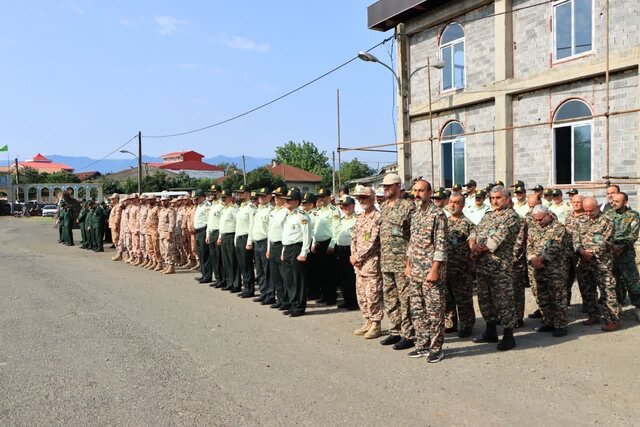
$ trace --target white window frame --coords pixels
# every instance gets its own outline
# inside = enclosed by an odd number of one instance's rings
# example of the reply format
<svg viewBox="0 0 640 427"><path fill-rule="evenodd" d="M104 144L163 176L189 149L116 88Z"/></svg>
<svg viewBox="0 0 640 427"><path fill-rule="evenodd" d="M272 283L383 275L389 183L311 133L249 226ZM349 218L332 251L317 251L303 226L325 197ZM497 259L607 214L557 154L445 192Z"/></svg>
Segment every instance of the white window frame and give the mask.
<svg viewBox="0 0 640 427"><path fill-rule="evenodd" d="M574 49L575 37L575 0L560 0L552 3L552 34L553 32L552 41L552 53L553 63L560 63L595 54L595 4L594 0L591 0L592 15L591 28L591 49L588 51L570 55L564 58L557 59L557 37L556 26L558 21L556 12L558 6L567 3L571 3L572 23L571 29L572 39L572 53Z"/></svg>
<svg viewBox="0 0 640 427"><path fill-rule="evenodd" d="M592 118L585 120L578 120L574 122L569 122L554 124L552 128L553 149L552 164L552 175L554 184L557 184L556 160L556 134L555 130L558 128L569 127L571 128L571 184L576 184L575 177L575 157L574 134L574 128L589 125L590 127L590 141L591 145L590 168L591 175L589 181L578 181L581 182L592 182L594 174L594 148L593 140L594 132L593 119ZM566 185L564 184L558 184L559 185Z"/></svg>
<svg viewBox="0 0 640 427"><path fill-rule="evenodd" d="M441 71L440 88L441 93L450 92L465 89L467 81L466 68L466 52L465 39L466 35L465 28L458 22L450 22L443 31L442 35L448 26L455 24L458 25L463 29L463 35L462 37L440 45L439 48L439 56L441 61L446 62L443 57L443 50L448 47L451 47L452 71L451 79L453 87L445 89L443 86L444 82L444 67ZM455 86L455 64L453 61L454 45L459 43L462 43L463 51L463 84L460 88Z"/></svg>
<svg viewBox="0 0 640 427"><path fill-rule="evenodd" d="M440 179L443 186L445 182L444 171L443 164L444 166L444 156L442 144L447 143L451 143L451 152L452 160L451 158L452 172L452 184L455 185L455 166L454 155L455 151L454 146L455 143L462 143L464 150L464 171L463 182L457 184L463 185L466 183L467 167L466 139L464 135L458 135L446 138L442 138L442 135L447 126L453 123L457 123L463 130L465 132L464 126L458 121L454 120L449 122L442 128L440 144Z"/></svg>

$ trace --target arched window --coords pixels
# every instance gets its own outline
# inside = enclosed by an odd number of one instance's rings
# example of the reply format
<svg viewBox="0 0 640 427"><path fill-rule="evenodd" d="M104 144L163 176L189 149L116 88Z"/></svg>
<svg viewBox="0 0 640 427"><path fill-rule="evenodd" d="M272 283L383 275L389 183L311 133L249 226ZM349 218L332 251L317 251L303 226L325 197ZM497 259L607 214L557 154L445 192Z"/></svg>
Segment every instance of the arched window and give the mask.
<svg viewBox="0 0 640 427"><path fill-rule="evenodd" d="M554 179L556 184L572 184L576 182L592 180L592 112L589 106L582 101L573 99L565 102L555 112L553 129L554 133Z"/></svg>
<svg viewBox="0 0 640 427"><path fill-rule="evenodd" d="M442 71L442 91L446 90L463 88L465 84L464 57L464 31L461 25L457 23L451 23L445 29L442 34L440 42L440 56L444 64Z"/></svg>
<svg viewBox="0 0 640 427"><path fill-rule="evenodd" d="M465 146L464 129L460 123L456 121L451 121L445 125L441 133L441 180L445 188L452 188L454 184L464 185L466 181L465 176Z"/></svg>

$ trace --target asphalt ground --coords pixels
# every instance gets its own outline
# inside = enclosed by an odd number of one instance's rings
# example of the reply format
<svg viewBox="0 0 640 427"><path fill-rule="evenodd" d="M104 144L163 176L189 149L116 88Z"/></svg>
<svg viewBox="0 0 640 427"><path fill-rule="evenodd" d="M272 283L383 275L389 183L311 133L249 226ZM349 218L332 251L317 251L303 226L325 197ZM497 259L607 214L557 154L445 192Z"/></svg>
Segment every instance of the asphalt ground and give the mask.
<svg viewBox="0 0 640 427"><path fill-rule="evenodd" d="M516 336L517 348L498 354L494 344L478 344L450 335L445 342L445 359L436 364L407 357L407 351L395 351L351 334L360 324L359 313L311 306L306 316L291 319L280 312L196 282L192 271L167 276L111 260L112 250L100 254L58 244L52 219L0 217L0 425L382 425L638 425L640 418L640 329L626 306L622 330L605 334L596 327L582 326L578 291L575 285L569 336L560 339L531 331L539 323L529 320ZM481 333L483 323L479 314L474 333ZM527 312L534 310L532 298L527 294Z"/></svg>

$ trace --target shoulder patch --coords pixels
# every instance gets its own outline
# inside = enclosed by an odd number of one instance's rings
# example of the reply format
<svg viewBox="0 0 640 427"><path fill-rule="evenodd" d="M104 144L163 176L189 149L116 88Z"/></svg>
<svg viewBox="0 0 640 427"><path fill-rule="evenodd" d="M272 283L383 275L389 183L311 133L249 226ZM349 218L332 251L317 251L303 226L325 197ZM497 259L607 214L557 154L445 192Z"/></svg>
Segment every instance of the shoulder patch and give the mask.
<svg viewBox="0 0 640 427"><path fill-rule="evenodd" d="M337 220L338 219L340 219L340 215L336 214L333 218Z"/></svg>
<svg viewBox="0 0 640 427"><path fill-rule="evenodd" d="M302 219L301 222L303 224L307 224L308 222L308 220L306 219Z"/></svg>

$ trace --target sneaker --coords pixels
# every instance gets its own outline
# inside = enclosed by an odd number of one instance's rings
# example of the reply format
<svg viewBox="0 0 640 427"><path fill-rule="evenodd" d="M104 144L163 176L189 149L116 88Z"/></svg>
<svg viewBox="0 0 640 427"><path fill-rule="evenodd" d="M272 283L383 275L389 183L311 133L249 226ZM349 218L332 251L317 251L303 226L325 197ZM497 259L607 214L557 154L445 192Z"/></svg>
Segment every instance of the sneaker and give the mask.
<svg viewBox="0 0 640 427"><path fill-rule="evenodd" d="M440 361L444 358L444 351L440 350L436 352L430 351L426 361L429 363L436 363Z"/></svg>
<svg viewBox="0 0 640 427"><path fill-rule="evenodd" d="M408 356L412 358L415 358L428 357L429 355L430 354L428 349L420 349L422 350L417 349L408 353Z"/></svg>

